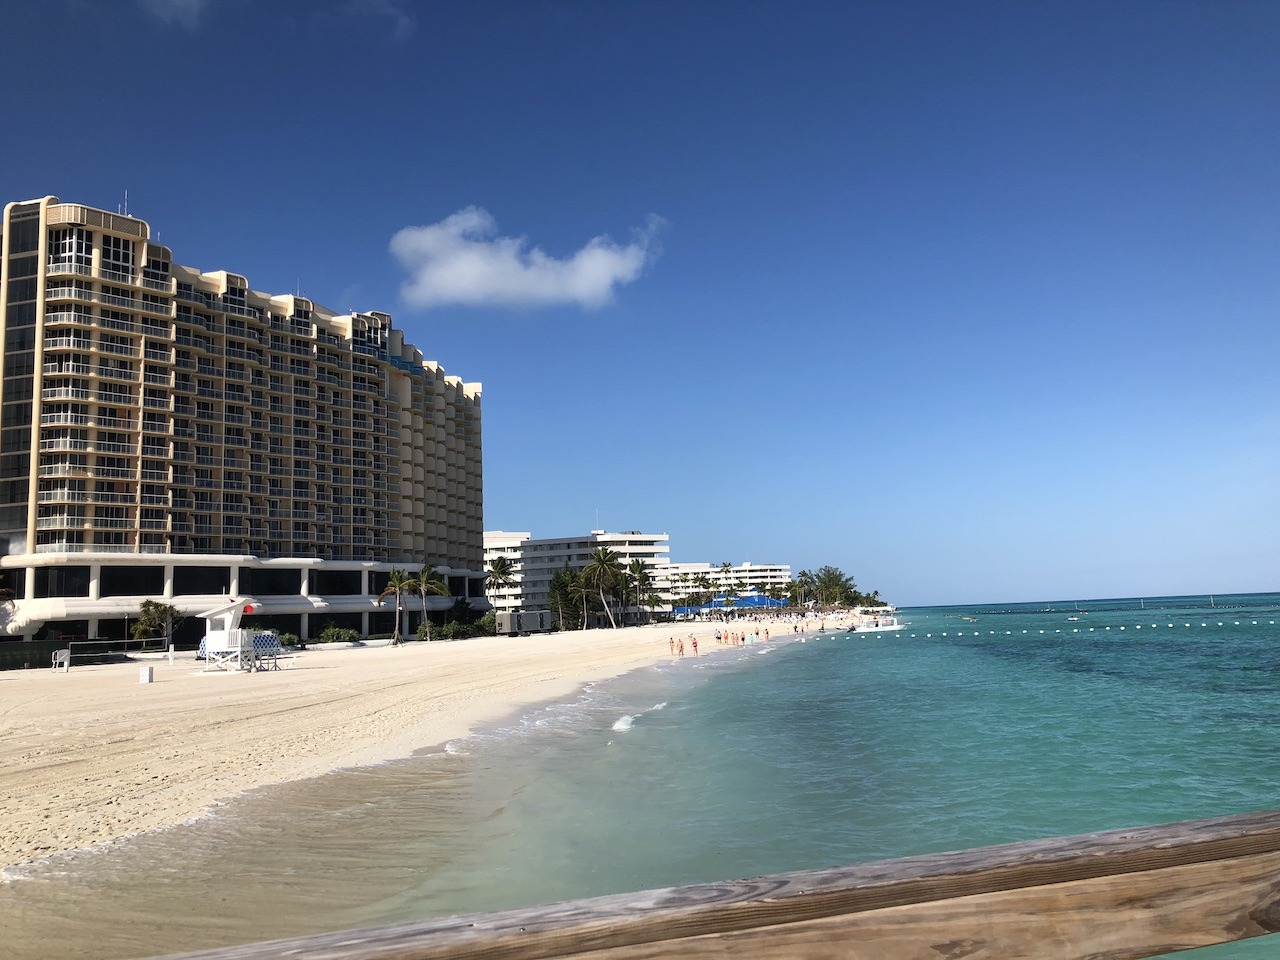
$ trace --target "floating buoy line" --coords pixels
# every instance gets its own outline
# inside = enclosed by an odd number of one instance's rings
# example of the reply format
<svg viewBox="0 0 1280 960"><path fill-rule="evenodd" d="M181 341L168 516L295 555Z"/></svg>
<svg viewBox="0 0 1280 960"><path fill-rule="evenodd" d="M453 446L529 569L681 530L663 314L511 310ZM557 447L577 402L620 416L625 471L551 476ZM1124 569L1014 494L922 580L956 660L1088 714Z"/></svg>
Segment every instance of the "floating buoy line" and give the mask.
<svg viewBox="0 0 1280 960"><path fill-rule="evenodd" d="M1023 635L1035 633L1041 635L1048 633L1052 634L1090 632L1105 632L1113 630L1112 625L1103 627L1073 628L1066 631L1060 628L1051 631L1044 629L1035 630L1025 629L1018 631L1005 630L1002 635L1011 636L1017 634ZM1206 628L1244 625L1242 621L1207 621L1198 623L1188 622L1181 623L1180 628ZM944 631L937 634L942 637L954 636L958 637L971 636L977 637L983 634L979 631L970 632L962 631ZM931 639L935 634L931 632L923 634L911 633L910 637L924 636ZM1164 624L1165 628L1179 628L1178 624L1171 622ZM1157 629L1162 625L1152 622L1147 629ZM1000 634L1000 631L988 630L987 635L994 636ZM1134 630L1144 629L1144 624L1131 625ZM1125 631L1128 625L1122 625L1114 627L1118 631ZM1262 621L1252 620L1249 625L1260 625ZM1276 625L1276 620L1268 620L1265 625Z"/></svg>

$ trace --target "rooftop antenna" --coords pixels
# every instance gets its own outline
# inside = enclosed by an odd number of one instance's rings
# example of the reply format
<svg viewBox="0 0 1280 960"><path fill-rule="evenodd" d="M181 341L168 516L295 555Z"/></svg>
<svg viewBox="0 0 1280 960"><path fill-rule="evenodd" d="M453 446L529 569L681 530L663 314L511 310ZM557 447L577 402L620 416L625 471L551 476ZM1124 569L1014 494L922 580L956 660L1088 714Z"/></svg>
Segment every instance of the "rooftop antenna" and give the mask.
<svg viewBox="0 0 1280 960"><path fill-rule="evenodd" d="M128 207L128 192L127 187L124 191L124 195L123 212L126 217L129 216Z"/></svg>

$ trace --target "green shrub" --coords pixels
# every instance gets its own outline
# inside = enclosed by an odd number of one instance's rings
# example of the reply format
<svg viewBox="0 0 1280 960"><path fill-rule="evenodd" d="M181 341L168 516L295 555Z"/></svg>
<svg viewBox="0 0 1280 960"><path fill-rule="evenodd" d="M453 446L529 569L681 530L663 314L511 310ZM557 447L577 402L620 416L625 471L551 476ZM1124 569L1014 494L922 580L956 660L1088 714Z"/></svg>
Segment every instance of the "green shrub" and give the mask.
<svg viewBox="0 0 1280 960"><path fill-rule="evenodd" d="M278 640L281 646L296 647L300 649L305 649L305 643L296 635L289 633L283 633L278 635Z"/></svg>
<svg viewBox="0 0 1280 960"><path fill-rule="evenodd" d="M472 635L470 626L453 621L436 628L433 634L435 639L444 640L454 640L463 639Z"/></svg>
<svg viewBox="0 0 1280 960"><path fill-rule="evenodd" d="M483 615L475 624L476 635L483 636L493 636L497 634L496 611L490 610Z"/></svg>
<svg viewBox="0 0 1280 960"><path fill-rule="evenodd" d="M321 643L336 643L343 642L354 643L360 640L359 631L349 628L338 627L332 624L327 624L315 640Z"/></svg>

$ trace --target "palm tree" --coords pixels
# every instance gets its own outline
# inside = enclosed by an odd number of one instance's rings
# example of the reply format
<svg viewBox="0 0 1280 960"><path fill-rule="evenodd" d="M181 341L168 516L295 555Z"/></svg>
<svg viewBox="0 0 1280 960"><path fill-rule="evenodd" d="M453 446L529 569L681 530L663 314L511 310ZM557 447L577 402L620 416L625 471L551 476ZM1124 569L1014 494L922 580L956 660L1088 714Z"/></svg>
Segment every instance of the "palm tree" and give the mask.
<svg viewBox="0 0 1280 960"><path fill-rule="evenodd" d="M585 585L598 590L601 602L609 619L612 628L617 629L617 624L605 595L607 590L612 591L622 578L622 568L619 556L615 551L603 546L596 549L590 556L590 560L580 574Z"/></svg>
<svg viewBox="0 0 1280 960"><path fill-rule="evenodd" d="M490 562L485 581L487 587L503 587L508 586L516 582L515 564L508 556L496 556Z"/></svg>
<svg viewBox="0 0 1280 960"><path fill-rule="evenodd" d="M627 574L630 585L635 591L637 608L642 608L643 600L652 590L653 581L647 565L640 558L634 558L627 567Z"/></svg>
<svg viewBox="0 0 1280 960"><path fill-rule="evenodd" d="M394 595L396 604L395 617L395 624L393 636L393 645L399 645L401 641L400 627L401 623L402 597L406 593L419 591L419 581L411 576L406 571L399 569L393 569L388 576L387 585L377 599L377 603L381 606L386 597Z"/></svg>
<svg viewBox="0 0 1280 960"><path fill-rule="evenodd" d="M856 585L851 577L846 576L839 568L827 565L820 568L815 577L815 586L821 603L828 606L846 604L856 592Z"/></svg>
<svg viewBox="0 0 1280 960"><path fill-rule="evenodd" d="M588 629L589 621L589 607L592 596L591 588L581 575L581 571L577 571L571 585L572 596L582 604L580 629L584 630Z"/></svg>
<svg viewBox="0 0 1280 960"><path fill-rule="evenodd" d="M814 591L816 584L814 575L809 570L801 570L794 579L793 588L797 595L797 603L802 606L806 601L806 597L811 595Z"/></svg>
<svg viewBox="0 0 1280 960"><path fill-rule="evenodd" d="M579 598L576 591L578 580L577 575L566 561L563 567L552 576L549 588L549 599L556 612L557 620L561 629L569 629L574 625L569 615L572 610L576 616L576 602Z"/></svg>
<svg viewBox="0 0 1280 960"><path fill-rule="evenodd" d="M417 579L417 589L422 601L422 622L426 627L425 638L430 641L430 622L427 609L427 595L431 595L447 597L451 595L447 580L434 564L429 561L424 561L421 572Z"/></svg>

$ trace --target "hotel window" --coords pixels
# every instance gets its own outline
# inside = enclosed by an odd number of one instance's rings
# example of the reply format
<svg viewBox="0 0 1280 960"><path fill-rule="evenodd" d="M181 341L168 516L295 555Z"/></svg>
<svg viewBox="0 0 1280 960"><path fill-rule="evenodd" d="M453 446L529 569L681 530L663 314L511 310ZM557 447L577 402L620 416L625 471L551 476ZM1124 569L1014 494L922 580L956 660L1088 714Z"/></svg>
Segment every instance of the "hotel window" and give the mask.
<svg viewBox="0 0 1280 960"><path fill-rule="evenodd" d="M135 257L134 243L130 240L104 234L102 246L102 266L104 270L131 277L134 273Z"/></svg>
<svg viewBox="0 0 1280 960"><path fill-rule="evenodd" d="M143 274L144 278L155 283L167 283L170 273L170 263L164 260L150 259L143 269Z"/></svg>
<svg viewBox="0 0 1280 960"><path fill-rule="evenodd" d="M72 264L87 267L91 265L93 236L91 232L79 227L74 227L51 231L49 241L49 264Z"/></svg>

